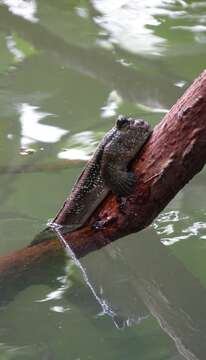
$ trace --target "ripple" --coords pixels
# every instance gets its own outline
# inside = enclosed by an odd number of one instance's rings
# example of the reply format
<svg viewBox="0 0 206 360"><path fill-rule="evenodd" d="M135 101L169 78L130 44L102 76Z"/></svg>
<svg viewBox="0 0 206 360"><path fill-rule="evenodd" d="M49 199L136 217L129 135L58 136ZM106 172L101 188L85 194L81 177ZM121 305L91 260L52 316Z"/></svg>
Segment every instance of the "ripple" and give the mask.
<svg viewBox="0 0 206 360"><path fill-rule="evenodd" d="M159 55L162 50L161 45L165 43L166 40L155 34L152 28L160 24L160 20L154 16L163 14L168 11L162 7L171 3L171 0L153 0L141 2L142 1L122 1L100 0L94 0L92 1L94 8L100 13L94 19L97 24L107 31L111 43L117 44L123 48L134 53L147 53L155 55Z"/></svg>
<svg viewBox="0 0 206 360"><path fill-rule="evenodd" d="M160 222L178 222L189 218L188 216L181 214L179 210L174 210L167 212L163 213L158 216L157 220L158 224Z"/></svg>
<svg viewBox="0 0 206 360"><path fill-rule="evenodd" d="M187 51L193 52L192 44L180 47L175 33L182 34L182 31L193 34L193 41L196 43L205 43L205 39L198 37L205 34L206 28L205 2L193 2L190 5L187 1L181 0L177 1L173 0L147 0L143 1L125 0L118 1L106 0L92 0L94 8L98 11L98 15L93 20L107 33L107 39L103 39L111 45L118 46L129 52L146 56L163 56L167 53L173 56L178 53L183 52L188 47ZM165 37L165 33L170 34ZM175 36L176 41L173 40Z"/></svg>
<svg viewBox="0 0 206 360"><path fill-rule="evenodd" d="M106 105L101 108L101 115L104 119L105 118L111 117L117 115L117 112L118 108L122 102L122 98L121 97L117 92L116 90L112 90L109 95L107 100Z"/></svg>
<svg viewBox="0 0 206 360"><path fill-rule="evenodd" d="M73 282L71 279L73 272L74 268L74 264L71 260L70 262L68 262L66 269L66 275L64 276L58 277L57 280L59 281L60 285L57 289L48 293L45 297L41 299L37 299L35 302L41 303L44 302L60 300L64 297L63 296L68 289L72 288L73 284ZM69 310L68 307L67 310ZM53 311L55 311L54 308ZM54 305L53 308L55 307Z"/></svg>
<svg viewBox="0 0 206 360"><path fill-rule="evenodd" d="M189 238L196 237L199 239L206 240L206 219L203 221L206 216L206 213L202 212L197 215L199 219L204 219L201 221L197 221L193 218L183 214L179 210L174 210L169 212L164 213L159 216L154 223L153 226L157 233L161 237L160 239L161 243L165 245L165 246L169 246L174 244L180 241L185 240Z"/></svg>
<svg viewBox="0 0 206 360"><path fill-rule="evenodd" d="M18 48L16 45L16 43L12 35L8 35L6 39L7 39L7 47L10 52L14 57L15 61L20 62L23 60L24 60L25 56L23 52L19 49Z"/></svg>
<svg viewBox="0 0 206 360"><path fill-rule="evenodd" d="M53 116L53 114L40 111L38 106L33 106L29 104L25 103L20 103L22 104L17 105L18 113L19 111L20 116L19 120L21 125L21 147L26 148L30 145L39 141L47 143L54 143L60 140L62 136L68 133L68 130L62 129L59 127L40 123L41 120L49 116Z"/></svg>
<svg viewBox="0 0 206 360"><path fill-rule="evenodd" d="M171 27L171 29L175 29L176 31L176 29L181 30L190 31L196 33L202 32L206 32L206 26L200 25L189 26L185 26L179 25L180 26L175 26Z"/></svg>
<svg viewBox="0 0 206 360"><path fill-rule="evenodd" d="M72 310L68 307L58 306L54 306L50 308L52 311L59 313L63 313L67 311Z"/></svg>
<svg viewBox="0 0 206 360"><path fill-rule="evenodd" d="M88 161L91 157L91 155L94 151L99 141L102 137L102 133L96 133L92 131L85 131L73 135L68 139L67 146L57 154L59 159L79 160L83 160Z"/></svg>

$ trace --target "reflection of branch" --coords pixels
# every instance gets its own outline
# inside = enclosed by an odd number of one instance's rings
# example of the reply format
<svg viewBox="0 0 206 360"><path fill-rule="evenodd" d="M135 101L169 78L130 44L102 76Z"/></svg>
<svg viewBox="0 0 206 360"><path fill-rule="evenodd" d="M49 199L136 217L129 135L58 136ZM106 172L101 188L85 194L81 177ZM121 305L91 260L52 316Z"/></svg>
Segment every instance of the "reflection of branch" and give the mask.
<svg viewBox="0 0 206 360"><path fill-rule="evenodd" d="M92 286L97 292L97 296L101 297L100 288L104 295L103 300L103 304L108 303L112 311L116 313L123 321L127 320L134 321L150 312L159 323L162 329L174 342L179 352L188 360L200 359L205 360L206 346L205 340L206 312L205 308L206 296L206 292L205 288L201 286L199 282L172 253L170 249L161 244L155 231L150 227L144 232L138 234L138 241L135 233L127 239L116 242L111 248L107 248L93 256L86 257L80 260L83 267Z"/></svg>
<svg viewBox="0 0 206 360"><path fill-rule="evenodd" d="M205 360L206 346L204 339L205 335L206 317L205 303L206 299L206 292L195 277L187 271L187 269L174 257L168 249L160 244L154 232L151 230L146 232L143 241L132 241L131 248L122 244L122 249L121 254L126 260L131 272L135 276L132 285L140 297L151 313L157 320L164 331L173 339L178 350L187 360Z"/></svg>
<svg viewBox="0 0 206 360"><path fill-rule="evenodd" d="M171 102L175 100L180 93L181 89L173 85L178 79L172 79L160 71L160 59L154 66L154 58L152 61L146 58L136 57L136 62L137 66L140 70L138 71L130 67L123 66L115 60L113 54L101 49L79 47L69 44L65 40L44 28L40 23L36 24L30 23L19 17L15 17L3 6L1 6L1 18L0 29L16 32L35 47L44 51L48 51L51 55L53 60L57 60L62 65L73 68L79 72L105 83L112 89L116 89L124 99L134 102L142 103L151 106L150 105L167 107L171 106ZM147 69L144 73L141 69ZM129 83L129 87L124 85Z"/></svg>
<svg viewBox="0 0 206 360"><path fill-rule="evenodd" d="M58 242L53 242L49 244L44 244L39 253L39 248L35 249L30 248L26 248L7 256L0 256L0 305L12 300L19 292L31 284L48 283L49 268L51 272L56 271L53 269L58 269L58 272L65 264L65 260L63 252Z"/></svg>

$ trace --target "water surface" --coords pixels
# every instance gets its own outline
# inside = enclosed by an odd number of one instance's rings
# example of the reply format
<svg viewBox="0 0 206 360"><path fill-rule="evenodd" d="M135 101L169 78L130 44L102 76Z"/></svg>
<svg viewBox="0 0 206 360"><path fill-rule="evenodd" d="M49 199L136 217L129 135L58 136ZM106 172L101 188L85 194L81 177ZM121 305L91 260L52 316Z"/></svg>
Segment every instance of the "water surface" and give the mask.
<svg viewBox="0 0 206 360"><path fill-rule="evenodd" d="M4 255L25 247L55 214L82 168L91 155L103 134L111 128L118 114L122 113L144 118L155 126L192 81L205 68L206 48L206 1L167 0L129 1L94 0L88 1L0 0L0 147L0 253ZM66 256L60 264L45 264L44 276L29 285L19 287L14 283L10 299L1 288L0 359L11 359L128 360L162 360L205 359L206 315L205 311L206 289L205 261L206 255L206 216L205 173L203 169L175 198L147 230L124 238L97 252L88 255L79 263Z"/></svg>

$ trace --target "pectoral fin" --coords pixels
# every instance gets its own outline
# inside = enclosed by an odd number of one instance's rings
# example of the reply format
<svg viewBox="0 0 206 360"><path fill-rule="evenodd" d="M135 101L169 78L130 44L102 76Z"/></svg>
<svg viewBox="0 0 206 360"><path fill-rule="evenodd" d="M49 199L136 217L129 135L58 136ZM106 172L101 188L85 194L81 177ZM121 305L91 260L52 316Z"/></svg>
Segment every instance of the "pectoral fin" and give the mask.
<svg viewBox="0 0 206 360"><path fill-rule="evenodd" d="M132 193L132 192L137 181L137 179L136 175L132 172L119 172L116 177L112 179L112 185L111 187L114 194L118 196L127 196Z"/></svg>

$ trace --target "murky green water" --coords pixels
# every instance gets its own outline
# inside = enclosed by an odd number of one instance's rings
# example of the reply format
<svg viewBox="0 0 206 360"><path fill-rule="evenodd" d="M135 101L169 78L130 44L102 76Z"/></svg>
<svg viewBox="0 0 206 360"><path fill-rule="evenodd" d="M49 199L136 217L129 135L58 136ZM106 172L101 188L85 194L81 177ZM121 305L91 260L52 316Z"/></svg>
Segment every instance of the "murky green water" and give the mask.
<svg viewBox="0 0 206 360"><path fill-rule="evenodd" d="M206 50L206 1L162 0L134 1L130 0L53 1L49 0L0 0L0 7L0 229L0 253L4 255L25 247L44 226L48 219L54 216L83 166L83 161L87 160L101 137L113 125L116 114L123 113L145 118L154 126L196 76L205 68ZM206 212L205 171L201 172L173 200L151 227L142 232L120 240L100 251L88 255L78 264L45 264L44 277L19 288L15 282L10 290L13 295L9 298L2 287L0 296L2 303L0 311L0 359L85 360L96 359L109 360L161 360L206 359L206 313L205 309L206 297Z"/></svg>

